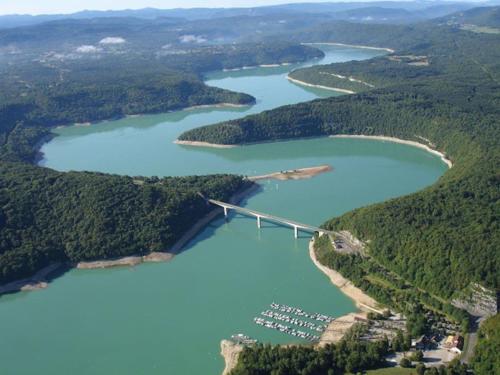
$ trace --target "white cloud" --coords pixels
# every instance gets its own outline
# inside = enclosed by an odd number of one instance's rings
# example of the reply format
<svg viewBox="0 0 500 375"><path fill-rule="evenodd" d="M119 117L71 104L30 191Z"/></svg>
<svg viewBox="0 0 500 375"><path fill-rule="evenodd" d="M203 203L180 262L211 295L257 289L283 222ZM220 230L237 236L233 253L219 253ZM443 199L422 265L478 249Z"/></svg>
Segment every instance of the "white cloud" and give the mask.
<svg viewBox="0 0 500 375"><path fill-rule="evenodd" d="M126 42L127 41L123 38L119 37L107 37L99 41L99 44L109 45L116 44L122 44Z"/></svg>
<svg viewBox="0 0 500 375"><path fill-rule="evenodd" d="M81 53L97 53L101 51L102 49L92 45L80 45L76 50L76 52Z"/></svg>
<svg viewBox="0 0 500 375"><path fill-rule="evenodd" d="M198 36L190 34L188 35L183 35L179 37L179 41L182 43L202 43L207 41L208 40L202 37L203 36Z"/></svg>

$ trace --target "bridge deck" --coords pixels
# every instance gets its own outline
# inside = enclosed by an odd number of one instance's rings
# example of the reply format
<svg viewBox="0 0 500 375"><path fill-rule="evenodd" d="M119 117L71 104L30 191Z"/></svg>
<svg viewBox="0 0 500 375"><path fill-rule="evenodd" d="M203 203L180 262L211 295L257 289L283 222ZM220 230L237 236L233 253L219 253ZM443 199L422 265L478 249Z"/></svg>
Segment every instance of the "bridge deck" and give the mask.
<svg viewBox="0 0 500 375"><path fill-rule="evenodd" d="M256 217L270 221L278 223L283 224L300 229L305 231L314 232L325 233L329 233L329 231L322 228L317 227L284 218L249 209L238 206L228 203L211 199L208 199L208 202L221 207L230 209L247 215Z"/></svg>

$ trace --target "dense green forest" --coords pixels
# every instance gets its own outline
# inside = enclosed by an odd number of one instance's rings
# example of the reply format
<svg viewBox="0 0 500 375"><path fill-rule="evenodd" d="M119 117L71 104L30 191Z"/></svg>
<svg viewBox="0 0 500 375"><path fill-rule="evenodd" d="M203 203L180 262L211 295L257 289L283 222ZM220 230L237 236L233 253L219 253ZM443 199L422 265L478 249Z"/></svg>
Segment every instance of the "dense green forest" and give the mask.
<svg viewBox="0 0 500 375"><path fill-rule="evenodd" d="M487 375L500 373L500 314L498 314L490 318L481 326L479 333L479 338L475 353L473 360L472 366L476 375Z"/></svg>
<svg viewBox="0 0 500 375"><path fill-rule="evenodd" d="M392 352L394 343L390 343L387 339L371 342L364 341L360 339L367 326L356 324L346 333L341 341L336 344L329 344L323 347L317 348L306 346L293 346L285 347L259 344L245 347L241 353L236 367L229 373L233 375L265 375L269 374L284 375L328 375L361 374L368 370L387 366L385 359L388 354ZM457 360L453 360L446 368L443 364L439 367L425 369L422 365L416 367L416 374L445 375L467 375L467 366L462 364ZM405 339L400 335L401 341ZM422 372L418 372L419 367Z"/></svg>
<svg viewBox="0 0 500 375"><path fill-rule="evenodd" d="M497 271L500 267L498 211L499 186L498 169L500 154L499 114L500 104L499 90L500 74L500 37L495 35L472 33L439 26L432 28L426 25L424 35L432 35L432 39L407 52L418 55L425 52L431 65L422 67L425 72L434 71L431 77L409 74L393 74L392 69L378 69L388 84L383 88L369 90L359 94L320 100L280 108L237 120L191 130L181 135L180 139L232 144L336 134L385 135L423 142L445 152L455 165L436 184L418 193L352 211L325 224L329 229L348 229L363 240L370 240L368 247L370 255L378 265L399 276L406 282L440 298L450 299L454 292L467 287L471 281L496 289L500 286L500 276ZM375 60L353 64L358 71L370 71L372 65L379 67L385 64L383 57ZM411 74L416 67L401 61L401 70L408 69ZM414 34L419 42L423 34ZM417 44L414 39L409 46Z"/></svg>
<svg viewBox="0 0 500 375"><path fill-rule="evenodd" d="M81 172L62 173L25 164L1 162L0 168L0 284L27 276L55 261L73 263L84 260L101 259L168 250L197 220L212 209L198 193L198 191L216 199L227 200L235 192L248 186L248 182L237 176L221 175L198 177L154 178L131 177Z"/></svg>
<svg viewBox="0 0 500 375"><path fill-rule="evenodd" d="M355 373L359 371L381 367L385 365L385 358L389 351L389 342L385 340L374 342L368 342L360 340L357 334L358 330L355 325L338 344L327 345L323 348L316 348L304 346L284 347L258 344L254 346L245 347L239 358L238 363L230 375L263 375L267 374L298 375L311 375Z"/></svg>

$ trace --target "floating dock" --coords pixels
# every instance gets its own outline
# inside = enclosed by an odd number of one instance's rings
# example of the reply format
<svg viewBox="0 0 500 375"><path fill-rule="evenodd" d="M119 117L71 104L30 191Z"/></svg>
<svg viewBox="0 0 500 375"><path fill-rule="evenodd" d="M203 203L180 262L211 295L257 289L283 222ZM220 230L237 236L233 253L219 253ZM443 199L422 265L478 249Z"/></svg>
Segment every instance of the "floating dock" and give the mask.
<svg viewBox="0 0 500 375"><path fill-rule="evenodd" d="M326 325L317 325L313 323L305 321L283 314L271 310L267 310L261 313L263 316L288 323L290 323L302 327L307 328L314 331L322 333L326 329Z"/></svg>
<svg viewBox="0 0 500 375"><path fill-rule="evenodd" d="M287 334L305 339L309 341L318 341L320 336L312 335L302 331L296 330L285 325L258 317L253 319L256 324L270 329L274 329Z"/></svg>
<svg viewBox="0 0 500 375"><path fill-rule="evenodd" d="M241 333L239 333L231 336L231 340L237 344L249 345L257 343L257 340L250 337Z"/></svg>
<svg viewBox="0 0 500 375"><path fill-rule="evenodd" d="M261 312L261 315L274 320L269 320L267 320L261 317L254 318L254 322L258 325L271 329L277 330L283 333L311 341L319 341L319 336L310 333L295 329L277 322L275 320L292 324L313 331L321 333L327 328L328 323L334 320L334 318L320 313L309 313L299 308L286 305L282 305L274 302L270 304L271 309ZM301 319L289 315L295 315L299 317L321 322L326 324L318 324Z"/></svg>
<svg viewBox="0 0 500 375"><path fill-rule="evenodd" d="M307 318L312 320L316 320L322 322L329 323L334 320L334 318L323 314L315 313L308 313L298 308L290 306L280 304L273 302L270 306L274 309L279 311Z"/></svg>

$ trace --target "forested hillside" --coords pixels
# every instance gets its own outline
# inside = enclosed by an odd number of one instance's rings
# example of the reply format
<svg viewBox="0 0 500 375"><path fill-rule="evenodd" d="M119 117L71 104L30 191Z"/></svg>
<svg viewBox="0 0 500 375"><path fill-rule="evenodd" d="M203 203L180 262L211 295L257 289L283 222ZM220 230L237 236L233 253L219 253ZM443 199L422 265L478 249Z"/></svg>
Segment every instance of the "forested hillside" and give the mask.
<svg viewBox="0 0 500 375"><path fill-rule="evenodd" d="M499 187L498 170L500 156L499 139L499 124L500 40L498 36L460 31L440 26L423 34L436 36L414 50L408 49L408 53L420 54L426 51L430 65L421 67L423 74L413 74L417 68L404 62L386 61L386 57L354 64L352 70L378 72L386 88L369 90L360 94L320 100L281 108L238 120L200 128L184 133L179 139L228 144L235 144L302 137L344 134L386 135L426 143L446 153L455 165L437 183L421 192L350 212L325 224L329 229L349 229L362 240L369 241L369 254L380 265L412 285L446 300L473 281L497 290L500 285L500 276L497 271L500 267L498 212ZM346 63L327 67L333 71L347 72ZM399 69L391 69L392 64L398 64ZM452 45L444 43L452 40Z"/></svg>
<svg viewBox="0 0 500 375"><path fill-rule="evenodd" d="M28 276L54 261L74 263L79 261L111 258L137 254L145 255L151 252L168 250L196 221L212 209L197 192L225 201L237 191L250 184L240 177L225 175L199 177L155 178L141 178L80 172L63 173L23 164L1 162L0 170L0 284Z"/></svg>
<svg viewBox="0 0 500 375"><path fill-rule="evenodd" d="M499 354L500 350L500 314L498 314L490 318L481 326L479 333L479 340L476 349L475 356L473 360L473 367L475 375L483 375L496 374L500 373L500 358Z"/></svg>

